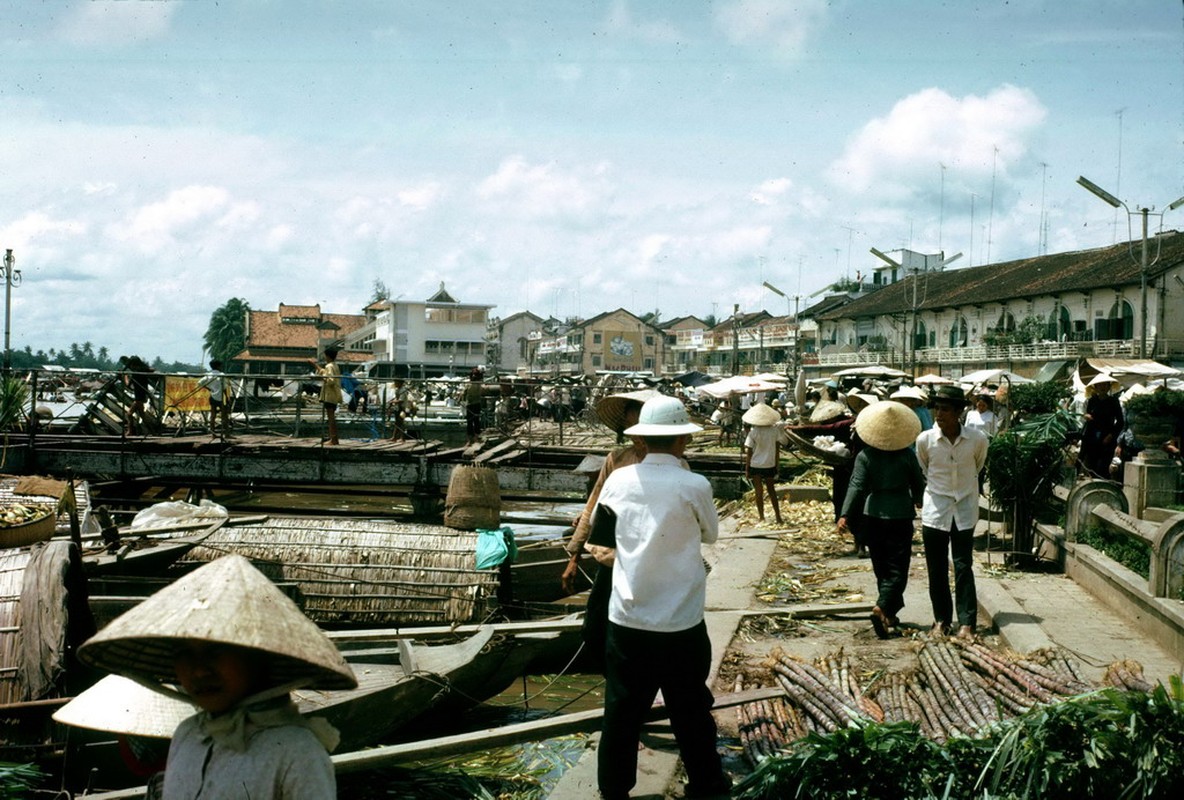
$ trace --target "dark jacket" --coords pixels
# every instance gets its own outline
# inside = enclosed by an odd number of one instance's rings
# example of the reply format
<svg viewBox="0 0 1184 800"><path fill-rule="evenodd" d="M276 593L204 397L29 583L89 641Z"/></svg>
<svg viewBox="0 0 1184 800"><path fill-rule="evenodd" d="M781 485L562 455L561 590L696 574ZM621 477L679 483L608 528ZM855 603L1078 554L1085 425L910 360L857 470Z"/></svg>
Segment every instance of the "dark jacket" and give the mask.
<svg viewBox="0 0 1184 800"><path fill-rule="evenodd" d="M853 508L869 518L890 519L913 519L916 515L915 506L922 502L925 483L924 477L914 451L909 448L893 451L886 451L866 446L855 458L853 471L840 516L848 516Z"/></svg>

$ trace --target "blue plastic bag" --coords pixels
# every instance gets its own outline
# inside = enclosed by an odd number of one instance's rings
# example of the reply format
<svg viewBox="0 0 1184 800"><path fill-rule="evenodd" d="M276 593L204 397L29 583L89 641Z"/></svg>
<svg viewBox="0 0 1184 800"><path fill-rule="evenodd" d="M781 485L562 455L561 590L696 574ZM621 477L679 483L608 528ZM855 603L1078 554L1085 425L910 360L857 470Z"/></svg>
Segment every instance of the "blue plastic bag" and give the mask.
<svg viewBox="0 0 1184 800"><path fill-rule="evenodd" d="M512 528L505 526L498 529L477 529L476 558L476 569L488 569L496 567L508 560L512 563L516 559L517 549Z"/></svg>

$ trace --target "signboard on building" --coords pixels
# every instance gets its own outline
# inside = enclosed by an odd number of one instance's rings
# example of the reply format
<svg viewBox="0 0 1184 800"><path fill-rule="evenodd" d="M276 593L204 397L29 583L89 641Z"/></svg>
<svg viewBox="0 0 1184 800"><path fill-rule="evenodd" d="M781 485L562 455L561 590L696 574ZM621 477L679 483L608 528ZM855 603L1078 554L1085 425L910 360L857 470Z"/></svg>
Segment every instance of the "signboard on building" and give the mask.
<svg viewBox="0 0 1184 800"><path fill-rule="evenodd" d="M640 333L636 331L606 331L604 335L604 369L633 371L642 369L643 365L642 344L642 338Z"/></svg>

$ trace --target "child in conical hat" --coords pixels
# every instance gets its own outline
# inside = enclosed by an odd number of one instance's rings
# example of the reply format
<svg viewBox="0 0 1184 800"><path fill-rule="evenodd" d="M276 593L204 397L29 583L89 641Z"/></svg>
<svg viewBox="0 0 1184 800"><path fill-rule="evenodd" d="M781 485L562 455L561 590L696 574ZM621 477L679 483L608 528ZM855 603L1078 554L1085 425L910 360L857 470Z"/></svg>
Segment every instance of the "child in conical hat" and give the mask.
<svg viewBox="0 0 1184 800"><path fill-rule="evenodd" d="M764 494L767 489L777 523L782 525L782 518L775 486L779 466L780 430L777 425L781 420L780 412L762 402L751 407L741 418L750 428L743 445L746 475L753 485L759 520L763 522L765 518Z"/></svg>
<svg viewBox="0 0 1184 800"><path fill-rule="evenodd" d="M356 677L331 641L269 580L241 556L229 555L200 567L114 620L79 649L79 658L89 664L132 679L166 694L180 694L202 710L176 727L170 747L161 796L169 800L249 797L253 800L330 800L337 797L333 769L328 753L337 743L336 731L322 720L301 718L287 693L298 688L345 689L357 687Z"/></svg>

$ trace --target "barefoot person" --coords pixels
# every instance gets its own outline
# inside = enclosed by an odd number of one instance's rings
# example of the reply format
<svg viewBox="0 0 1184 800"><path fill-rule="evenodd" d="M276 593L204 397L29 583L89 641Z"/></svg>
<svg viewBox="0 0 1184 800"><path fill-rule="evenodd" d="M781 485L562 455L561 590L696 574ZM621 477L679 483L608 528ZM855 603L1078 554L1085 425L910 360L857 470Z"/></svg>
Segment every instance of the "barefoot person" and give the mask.
<svg viewBox="0 0 1184 800"><path fill-rule="evenodd" d="M753 486L759 521L765 521L765 491L769 496L777 524L782 525L782 517L775 486L779 463L781 430L776 426L781 420L780 412L764 403L758 403L743 414L742 421L751 427L744 441L745 473Z"/></svg>
<svg viewBox="0 0 1184 800"><path fill-rule="evenodd" d="M322 366L314 359L309 359L312 365L323 379L320 397L326 416L327 424L327 445L339 445L339 440L336 416L336 410L342 402L344 397L341 385L341 372L336 360L339 351L335 348L327 348L324 353L326 363Z"/></svg>

